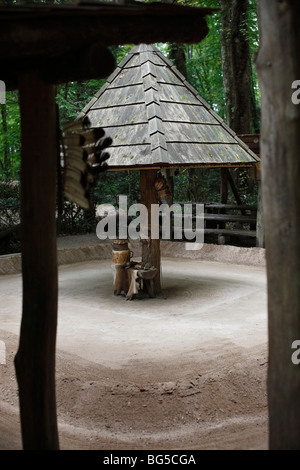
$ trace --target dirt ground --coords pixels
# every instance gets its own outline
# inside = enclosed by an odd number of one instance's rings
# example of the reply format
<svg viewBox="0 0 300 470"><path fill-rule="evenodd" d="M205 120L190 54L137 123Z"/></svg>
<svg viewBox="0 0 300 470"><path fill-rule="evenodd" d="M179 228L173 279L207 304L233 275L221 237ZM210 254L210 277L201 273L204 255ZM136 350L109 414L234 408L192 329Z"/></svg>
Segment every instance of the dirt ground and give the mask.
<svg viewBox="0 0 300 470"><path fill-rule="evenodd" d="M111 259L103 258L82 260L78 246L66 239L61 250L70 248L70 261L59 266L59 301L57 347L57 408L61 449L112 450L138 450L268 449L268 425L266 384L267 360L267 321L266 276L262 250L227 247L206 247L202 253L184 253L182 246L170 245L163 249L162 270L163 296L153 299L138 297L131 301L113 295L113 273ZM0 364L0 449L22 449L18 408L18 393L13 361L17 349L21 314L21 274L17 272L0 276L0 341L5 344L5 364Z"/></svg>

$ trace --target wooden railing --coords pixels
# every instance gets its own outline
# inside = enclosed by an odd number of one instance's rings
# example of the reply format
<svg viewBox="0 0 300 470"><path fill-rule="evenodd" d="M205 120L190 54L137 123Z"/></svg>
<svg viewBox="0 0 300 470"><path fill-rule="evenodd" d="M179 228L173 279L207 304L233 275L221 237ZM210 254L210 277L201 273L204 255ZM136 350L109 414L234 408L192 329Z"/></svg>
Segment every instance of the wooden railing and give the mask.
<svg viewBox="0 0 300 470"><path fill-rule="evenodd" d="M257 208L256 206L229 204L208 203L204 205L204 242L212 238L220 244L223 244L228 241L233 237L238 238L256 238ZM184 204L192 204L193 208L193 230L196 225L196 203L187 203L177 202L182 208L182 213L175 216L184 218L183 207ZM182 239L187 241L185 236L186 230L182 234ZM170 241L176 241L174 237L171 234ZM172 229L170 233L174 233ZM171 220L174 220L173 216ZM182 222L182 228L184 225Z"/></svg>

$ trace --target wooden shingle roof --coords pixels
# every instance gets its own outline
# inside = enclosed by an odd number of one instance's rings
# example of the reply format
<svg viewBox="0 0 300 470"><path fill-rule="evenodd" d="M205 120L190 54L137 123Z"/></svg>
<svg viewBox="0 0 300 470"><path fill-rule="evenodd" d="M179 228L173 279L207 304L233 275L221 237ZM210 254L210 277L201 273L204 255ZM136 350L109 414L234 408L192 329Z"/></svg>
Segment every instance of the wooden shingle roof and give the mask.
<svg viewBox="0 0 300 470"><path fill-rule="evenodd" d="M107 136L112 138L113 142L109 149L110 156L109 163L110 169L137 169L151 167L163 167L232 166L249 166L260 160L236 135L199 95L176 68L155 46L142 44L133 48L109 77L106 83L81 112L80 116L88 115L93 127L103 126Z"/></svg>

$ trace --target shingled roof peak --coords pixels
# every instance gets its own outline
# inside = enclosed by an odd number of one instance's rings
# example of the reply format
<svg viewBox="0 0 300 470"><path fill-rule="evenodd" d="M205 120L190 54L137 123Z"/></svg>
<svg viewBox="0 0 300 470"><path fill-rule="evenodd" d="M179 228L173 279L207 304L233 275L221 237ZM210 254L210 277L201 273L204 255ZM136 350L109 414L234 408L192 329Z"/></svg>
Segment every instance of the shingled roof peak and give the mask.
<svg viewBox="0 0 300 470"><path fill-rule="evenodd" d="M172 62L163 55L155 45L141 44L133 47L108 78L106 83L82 111L81 115L88 115L93 127L103 127L107 135L114 139L111 147L109 165L111 169L137 169L149 167L161 168L159 167L236 166L249 166L260 160L236 135L199 95L197 91L176 68Z"/></svg>

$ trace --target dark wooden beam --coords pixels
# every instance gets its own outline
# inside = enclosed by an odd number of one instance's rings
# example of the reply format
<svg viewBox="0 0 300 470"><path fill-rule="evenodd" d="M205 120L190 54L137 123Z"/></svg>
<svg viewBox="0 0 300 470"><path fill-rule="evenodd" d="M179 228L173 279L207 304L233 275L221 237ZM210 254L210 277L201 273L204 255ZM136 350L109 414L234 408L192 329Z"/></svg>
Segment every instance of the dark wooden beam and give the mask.
<svg viewBox="0 0 300 470"><path fill-rule="evenodd" d="M45 71L49 60L49 69L56 64L62 67L61 80L65 74L69 80L67 66L64 62L64 58L73 55L77 60L79 68L81 64L77 53L86 50L96 43L101 43L104 48L110 45L164 42L199 43L208 34L208 28L205 16L216 10L201 8L156 3L150 4L138 2L122 5L113 4L77 5L47 5L5 7L0 8L0 58L2 69L1 79L7 82L7 90L14 86L14 81L9 79L24 69L27 63L33 68L42 67ZM99 67L105 67L105 56L94 66ZM76 80L76 70L75 75L71 74L72 80ZM53 70L55 81L58 74Z"/></svg>
<svg viewBox="0 0 300 470"><path fill-rule="evenodd" d="M58 449L58 438L56 417L55 380L55 355L58 293L57 280L56 227L55 219L56 197L56 112L54 87L43 83L35 72L24 74L20 82L20 100L22 145L21 178L21 229L22 251L23 306L19 346L15 359L16 374L18 382L23 445L24 449L37 450Z"/></svg>
<svg viewBox="0 0 300 470"><path fill-rule="evenodd" d="M19 80L23 74L31 70L36 70L39 75L40 79L46 83L55 85L72 81L82 81L106 77L112 73L116 66L115 59L110 50L99 42L83 47L82 47L75 52L71 52L54 58L42 57L38 60L31 58L18 60L12 59L6 61L6 66L1 75L6 85L8 91L19 88Z"/></svg>

